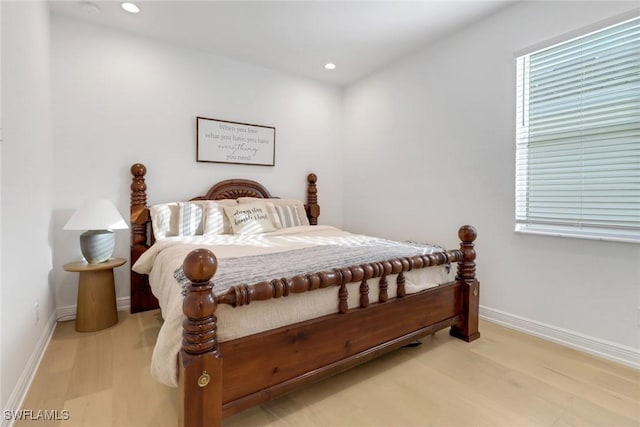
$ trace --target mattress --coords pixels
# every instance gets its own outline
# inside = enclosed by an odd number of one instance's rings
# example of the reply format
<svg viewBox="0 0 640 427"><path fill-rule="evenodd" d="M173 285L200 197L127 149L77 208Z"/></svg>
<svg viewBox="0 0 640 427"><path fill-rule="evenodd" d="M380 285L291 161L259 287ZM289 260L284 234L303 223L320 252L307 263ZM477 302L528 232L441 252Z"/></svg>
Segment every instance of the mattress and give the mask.
<svg viewBox="0 0 640 427"><path fill-rule="evenodd" d="M183 288L181 266L188 253L197 248L209 248L219 260L218 272L213 278L215 293L222 293L230 286L304 273L308 273L361 264L364 256L363 247L380 246L379 260L392 258L404 250L414 251L414 255L442 251L438 247L422 245L409 245L403 250L396 243L363 235L352 234L330 226L299 226L256 235L233 235L227 234L207 236L171 237L158 241L142 255L132 268L136 272L149 275L151 290L158 299L164 322L159 333L152 357L151 372L155 379L169 386L177 387L177 355L181 348L183 314L182 310ZM216 312L218 323L218 341L223 342L329 314L338 313L338 287L330 287L265 301L255 301L248 305L235 308L224 304L219 305ZM407 295L453 280L449 266L437 266L405 272L405 287ZM359 283L352 283L347 286L349 292L348 305L350 309L359 306ZM376 302L379 290L379 278L368 281L370 301ZM396 275L387 276L389 299L396 296ZM328 256L334 252L340 258L341 266ZM307 271L297 271L296 269L313 268ZM303 260L309 260L310 264L305 266ZM350 256L340 255L342 251Z"/></svg>

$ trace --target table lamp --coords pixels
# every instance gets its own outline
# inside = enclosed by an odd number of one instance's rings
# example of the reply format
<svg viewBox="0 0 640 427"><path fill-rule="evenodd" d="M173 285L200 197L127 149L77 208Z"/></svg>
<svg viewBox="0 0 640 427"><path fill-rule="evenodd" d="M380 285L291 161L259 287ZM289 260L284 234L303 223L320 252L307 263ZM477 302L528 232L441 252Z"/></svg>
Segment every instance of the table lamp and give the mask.
<svg viewBox="0 0 640 427"><path fill-rule="evenodd" d="M78 209L75 212L63 228L66 230L88 230L80 235L80 241L81 251L86 261L90 264L96 264L109 260L112 254L115 244L115 237L112 229L125 229L129 228L128 226L112 202L108 200L93 200L85 203Z"/></svg>

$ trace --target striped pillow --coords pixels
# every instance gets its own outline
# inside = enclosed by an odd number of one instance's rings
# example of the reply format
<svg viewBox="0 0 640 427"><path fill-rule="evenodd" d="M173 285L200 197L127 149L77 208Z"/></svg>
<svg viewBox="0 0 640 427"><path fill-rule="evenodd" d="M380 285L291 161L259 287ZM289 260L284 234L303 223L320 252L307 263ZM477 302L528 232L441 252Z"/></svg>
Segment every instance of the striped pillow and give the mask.
<svg viewBox="0 0 640 427"><path fill-rule="evenodd" d="M303 225L301 220L299 216L297 207L293 205L273 205L278 215L282 228L286 228Z"/></svg>
<svg viewBox="0 0 640 427"><path fill-rule="evenodd" d="M266 202L267 211L271 220L272 223L275 229L278 230L283 228L283 226L279 218L279 215L275 208L274 204L270 202Z"/></svg>
<svg viewBox="0 0 640 427"><path fill-rule="evenodd" d="M177 236L186 236L201 235L203 232L203 206L196 203L190 203L178 202L178 225Z"/></svg>

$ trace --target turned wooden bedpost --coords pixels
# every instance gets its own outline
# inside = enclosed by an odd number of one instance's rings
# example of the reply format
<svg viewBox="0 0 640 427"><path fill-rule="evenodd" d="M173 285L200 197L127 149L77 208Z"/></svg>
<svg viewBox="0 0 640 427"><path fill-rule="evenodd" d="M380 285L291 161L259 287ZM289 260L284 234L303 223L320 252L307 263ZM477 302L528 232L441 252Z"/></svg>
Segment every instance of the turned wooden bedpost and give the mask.
<svg viewBox="0 0 640 427"><path fill-rule="evenodd" d="M130 266L133 266L138 259L148 248L148 233L147 228L150 220L147 205L147 196L146 192L147 188L144 177L147 171L145 166L139 162L131 166L132 182L130 187L131 191L130 208L131 237L130 258ZM131 270L130 281L131 302L131 312L133 313L153 309L158 307L158 302L149 290L148 275L141 275Z"/></svg>
<svg viewBox="0 0 640 427"><path fill-rule="evenodd" d="M194 427L198 426L217 427L222 426L222 358L217 340L217 320L215 314L218 300L213 292L213 284L211 280L217 269L217 259L211 251L204 249L196 249L188 254L183 264L184 273L190 282L187 286L187 293L183 302L183 311L186 317L183 323L183 342L178 361L179 377L180 417L179 423L180 427Z"/></svg>
<svg viewBox="0 0 640 427"><path fill-rule="evenodd" d="M317 192L317 188L316 184L317 180L317 176L313 173L310 173L307 178L308 183L307 194L307 204L306 208L309 221L310 225L317 225L320 212L320 206L318 205Z"/></svg>
<svg viewBox="0 0 640 427"><path fill-rule="evenodd" d="M130 210L132 225L132 246L137 245L146 245L147 241L147 235L146 226L142 226L138 220L142 213L147 207L147 196L146 192L147 188L144 177L147 171L145 166L139 162L131 166L132 182L130 187L131 191L131 197Z"/></svg>
<svg viewBox="0 0 640 427"><path fill-rule="evenodd" d="M472 225L464 225L459 230L459 237L461 241L460 250L463 255L463 260L458 263L458 268L456 280L463 283L462 291L463 307L463 319L459 322L451 327L450 332L451 335L469 342L481 337L478 328L479 306L479 283L475 276L475 265L476 253L474 247L474 242L477 236L477 231Z"/></svg>

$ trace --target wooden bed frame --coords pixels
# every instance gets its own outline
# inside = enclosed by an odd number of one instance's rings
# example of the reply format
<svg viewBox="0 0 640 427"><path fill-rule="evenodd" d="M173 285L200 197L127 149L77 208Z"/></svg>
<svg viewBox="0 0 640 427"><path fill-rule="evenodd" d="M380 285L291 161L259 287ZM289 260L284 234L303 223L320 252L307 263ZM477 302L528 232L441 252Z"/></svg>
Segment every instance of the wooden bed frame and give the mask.
<svg viewBox="0 0 640 427"><path fill-rule="evenodd" d="M459 229L460 248L434 254L396 259L257 283L252 285L240 284L219 295L214 295L212 278L217 270L216 256L207 249L197 249L188 254L183 264L185 274L190 281L184 303L183 344L178 359L180 412L180 426L221 426L223 419L247 408L260 404L300 386L325 378L405 345L425 335L450 327L450 334L468 342L479 338L478 325L479 283L475 277L475 249L476 229L466 224ZM254 301L276 298L331 286L337 289L337 313L221 343L217 342L216 308L220 303L238 307ZM153 242L149 211L146 202L145 166L138 163L132 166L131 203L132 240L131 266ZM456 280L417 293L406 295L404 287L404 272L418 268L451 263L458 262ZM227 180L214 185L206 194L191 200L214 200L244 197L272 197L262 185L250 180ZM151 294L147 277L131 271L131 312L157 308L157 301ZM311 225L316 225L320 210L317 200L316 175L309 174L306 210ZM346 283L360 282L360 308L348 308ZM387 294L389 274L396 274L397 297L389 299ZM371 302L367 281L379 278L380 293Z"/></svg>

